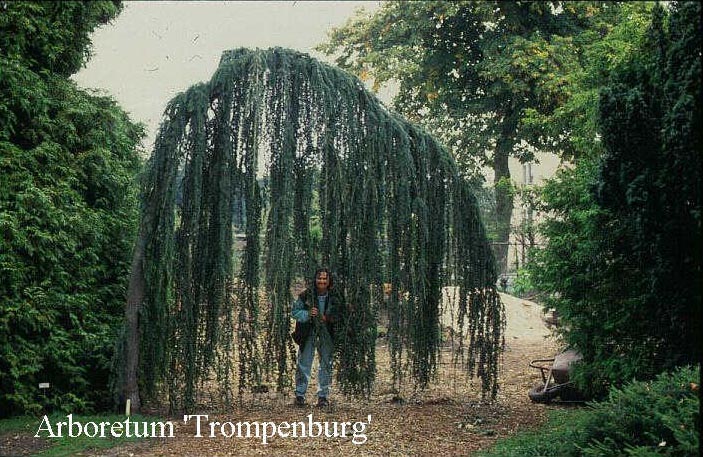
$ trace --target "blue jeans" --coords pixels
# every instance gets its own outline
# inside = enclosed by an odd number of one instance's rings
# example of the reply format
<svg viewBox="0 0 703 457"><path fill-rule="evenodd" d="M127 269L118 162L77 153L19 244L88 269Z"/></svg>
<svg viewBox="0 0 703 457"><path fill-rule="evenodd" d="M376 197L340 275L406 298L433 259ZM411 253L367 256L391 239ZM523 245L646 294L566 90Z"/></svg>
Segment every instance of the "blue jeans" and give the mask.
<svg viewBox="0 0 703 457"><path fill-rule="evenodd" d="M310 380L315 347L317 341L318 349L319 364L318 379L318 397L328 398L331 381L332 363L333 343L324 330L318 341L314 328L310 335L303 345L299 348L296 374L295 379L296 384L295 395L304 397Z"/></svg>

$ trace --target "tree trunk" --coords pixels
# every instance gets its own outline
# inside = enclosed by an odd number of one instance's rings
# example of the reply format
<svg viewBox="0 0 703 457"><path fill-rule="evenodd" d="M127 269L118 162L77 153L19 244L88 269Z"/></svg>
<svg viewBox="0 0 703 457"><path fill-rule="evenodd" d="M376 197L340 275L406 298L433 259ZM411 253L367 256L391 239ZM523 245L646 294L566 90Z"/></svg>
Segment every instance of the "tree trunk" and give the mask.
<svg viewBox="0 0 703 457"><path fill-rule="evenodd" d="M130 400L132 413L138 413L141 407L138 383L139 355L139 310L143 302L145 285L143 266L144 253L146 242L143 229L140 229L134 252L125 308L124 374L121 395L121 401Z"/></svg>
<svg viewBox="0 0 703 457"><path fill-rule="evenodd" d="M502 274L507 272L508 251L513 207L513 195L508 159L513 151L516 126L516 121L511 109L504 115L500 130L500 135L497 140L493 163L496 206L496 225L497 239L494 245L494 252L498 274Z"/></svg>

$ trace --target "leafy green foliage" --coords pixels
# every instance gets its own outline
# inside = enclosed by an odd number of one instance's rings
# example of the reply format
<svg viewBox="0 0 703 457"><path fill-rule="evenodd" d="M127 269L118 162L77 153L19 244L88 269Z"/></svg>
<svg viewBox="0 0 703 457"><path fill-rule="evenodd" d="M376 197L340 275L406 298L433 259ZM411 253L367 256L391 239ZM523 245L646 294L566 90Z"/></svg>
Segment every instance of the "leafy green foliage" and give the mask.
<svg viewBox="0 0 703 457"><path fill-rule="evenodd" d="M9 1L3 0L0 5L0 56L9 59L23 60L28 68L37 73L44 71L64 76L69 76L78 71L90 56L90 34L97 27L108 22L117 16L122 8L121 0L83 2L79 1L50 2L36 1Z"/></svg>
<svg viewBox="0 0 703 457"><path fill-rule="evenodd" d="M591 404L585 409L552 411L548 423L538 430L520 434L499 443L483 456L541 456L545 457L647 455L691 456L698 455L700 443L700 392L698 382L700 378L700 368L683 367L671 373L660 374L655 380L647 382L632 382L619 389L613 389L606 401Z"/></svg>
<svg viewBox="0 0 703 457"><path fill-rule="evenodd" d="M449 145L466 173L474 173L477 164L492 164L491 154L499 141L505 141L507 135L512 135L511 146L517 145L523 140L534 143L535 138L525 136L518 124L528 106L541 111L559 104L563 79L579 62L572 56L577 50L569 37L583 30L589 23L588 16L600 10L596 5L570 3L559 9L550 2L511 3L501 2L388 2L374 15L360 14L344 26L331 32L329 42L318 47L324 52L335 55L337 64L352 71L363 79L373 79L376 86L393 80L399 82L399 94L393 104L400 112L426 125ZM513 151L511 147L507 152L529 158L530 154L523 146Z"/></svg>
<svg viewBox="0 0 703 457"><path fill-rule="evenodd" d="M613 348L613 339L618 332L627 332L626 318L616 319L619 314L619 307L613 305L613 301L617 300L626 293L621 279L610 269L607 259L608 248L612 243L609 232L603 230L604 211L595 203L591 190L598 173L598 159L583 158L574 168L562 168L541 188L541 200L536 208L549 216L539 226L540 233L547 241L545 247L533 250L527 267L534 285L543 295L541 300L546 307L558 310L566 343L582 351L589 348L608 362L608 378L623 381L632 378L631 359L611 356L611 350L625 350L621 347ZM624 340L620 345L629 344Z"/></svg>
<svg viewBox="0 0 703 457"><path fill-rule="evenodd" d="M55 80L46 85L61 97L52 100L36 85L32 94L46 102L44 106L34 104L35 121L17 134L7 136L27 145L23 148L6 140L0 142L2 153L0 180L0 225L3 233L0 266L4 278L0 291L3 301L0 311L0 366L2 412L7 414L34 410L39 404L38 382L51 381L53 406L66 408L104 402L113 340L122 310L128 256L133 240L136 217L135 195L130 186L138 165L134 151L140 132L110 100L85 95L66 81ZM36 135L36 142L26 138Z"/></svg>
<svg viewBox="0 0 703 457"><path fill-rule="evenodd" d="M461 350L469 372L482 380L484 394L496 396L498 355L502 346L504 313L495 288L496 272L475 199L448 153L425 132L387 110L354 77L297 52L276 48L266 51L241 49L224 52L218 71L208 83L194 86L170 101L143 184L142 231L146 245L144 259L145 300L142 313L141 375L148 392L168 382L172 406L193 409L199 384L213 369L220 376L224 399L228 399L234 349L237 353L239 393L273 376L280 391L289 383L292 358L290 327L291 286L298 268L324 264L334 272L336 290L346 299L344 318L337 330L337 372L341 391L351 395L369 395L374 384L377 316L382 302L382 284L391 283L391 353L396 381L407 371L418 386L425 387L433 379L439 351L439 303L443 284L459 286L459 320L467 342ZM239 269L232 263L233 196L242 196L246 210L246 246ZM267 176L265 191L257 178L264 168ZM317 242L312 232L316 225L321 233ZM177 186L182 186L182 201L178 200Z"/></svg>
<svg viewBox="0 0 703 457"><path fill-rule="evenodd" d="M605 4L597 8L584 2L562 2L564 9L583 9L582 13L588 24L581 32L563 43L573 49L562 49L556 53L561 61L567 61L568 65L556 67L567 71L552 74L540 87L549 87L558 103L553 103L549 108L527 107L521 124L526 135L539 139L543 149L557 151L563 159L576 160L584 156L597 156L602 154L602 145L597 139L600 134L598 122L599 96L600 90L606 83L614 68L620 66L642 45L651 16L652 2L626 2Z"/></svg>
<svg viewBox="0 0 703 457"><path fill-rule="evenodd" d="M607 221L615 243L610 248L612 267L631 285L624 295L627 301L624 316L630 318L629 328L636 348L655 357L657 369L700 360L702 342L700 337L701 265L701 141L700 124L702 99L700 49L703 39L700 17L700 4L685 2L673 5L666 26L663 8L655 8L647 42L642 52L616 72L602 94L600 113L605 154L601 163L596 192L597 203L608 212Z"/></svg>
<svg viewBox="0 0 703 457"><path fill-rule="evenodd" d="M331 32L329 42L320 46L320 50L335 57L338 65L353 72L363 80L373 80L376 87L387 82L397 82L399 91L393 105L400 113L426 127L450 149L464 175L480 180L481 166L489 166L494 170L496 237L495 252L500 272L506 269L513 196L501 182L510 181L508 158L512 156L524 161L533 160L534 148L566 155L563 138L566 134L563 124L548 128L533 119L549 116L569 98L569 77L580 69L583 46L601 37L587 31L610 16L607 12L620 8L617 4L585 2L409 2L395 1L386 3L372 15L359 14L344 26Z"/></svg>
<svg viewBox="0 0 703 457"><path fill-rule="evenodd" d="M129 254L134 239L137 211L133 180L140 164L135 149L141 135L141 128L133 124L111 99L88 94L76 88L74 83L43 68L41 76L30 69L44 64L38 54L27 55L29 43L18 39L12 46L0 45L4 53L0 57L0 251L0 416L35 412L42 407L66 410L85 410L110 404L108 388L113 345L122 313ZM53 3L11 2L0 16L1 37L23 37L3 32L10 30L37 33L50 11L56 11L56 17L64 17ZM106 5L66 4L67 11L103 10ZM46 399L41 396L37 387L38 382L51 382ZM83 56L81 40L69 52ZM41 47L45 36L33 35L35 45ZM64 30L78 30L81 26L73 24ZM62 60L71 58L59 53Z"/></svg>
<svg viewBox="0 0 703 457"><path fill-rule="evenodd" d="M525 298L529 296L534 293L534 286L530 275L530 271L524 268L518 269L514 284L513 285L513 294L519 297Z"/></svg>
<svg viewBox="0 0 703 457"><path fill-rule="evenodd" d="M633 378L647 379L664 370L699 360L701 352L700 327L701 271L700 224L700 133L697 127L700 120L700 63L697 52L701 42L701 32L696 3L673 4L668 17L662 8L654 8L652 23L636 51L613 69L600 100L600 121L604 154L602 159L585 158L572 169L562 170L543 190L543 210L551 212L551 217L541 228L548 241L547 247L534 253L535 262L530 266L537 287L546 293L546 306L557 308L564 326L563 334L566 343L582 352L585 359L575 375L582 387L596 394L603 393L607 387Z"/></svg>

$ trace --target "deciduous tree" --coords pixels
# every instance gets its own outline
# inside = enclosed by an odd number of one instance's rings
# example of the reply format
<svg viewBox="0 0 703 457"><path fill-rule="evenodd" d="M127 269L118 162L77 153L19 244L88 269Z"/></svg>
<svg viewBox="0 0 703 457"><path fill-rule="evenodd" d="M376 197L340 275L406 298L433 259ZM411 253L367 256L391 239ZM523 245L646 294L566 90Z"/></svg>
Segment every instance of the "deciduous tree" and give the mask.
<svg viewBox="0 0 703 457"><path fill-rule="evenodd" d="M523 161L532 160L535 148L562 153L561 132L536 128L524 122L536 113L549 113L565 101L568 75L579 68L581 43L576 37L617 6L578 2L388 2L372 16L361 14L330 34L329 42L320 46L321 51L336 55L336 63L366 80L373 79L375 87L390 81L397 81L400 88L393 105L399 112L421 123L441 138L457 159L465 174L476 176L480 166L490 166L494 173L497 246L495 250L499 268L504 271L507 261L507 248L513 204L508 158L514 156Z"/></svg>

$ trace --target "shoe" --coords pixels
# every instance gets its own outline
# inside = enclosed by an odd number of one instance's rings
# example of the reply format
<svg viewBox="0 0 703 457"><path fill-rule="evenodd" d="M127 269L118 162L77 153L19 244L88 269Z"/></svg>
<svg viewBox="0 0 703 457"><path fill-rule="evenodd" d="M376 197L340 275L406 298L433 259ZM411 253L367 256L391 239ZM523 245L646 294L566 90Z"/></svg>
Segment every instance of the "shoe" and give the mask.
<svg viewBox="0 0 703 457"><path fill-rule="evenodd" d="M321 408L328 407L329 405L328 399L324 397L320 397L318 398L317 407Z"/></svg>
<svg viewBox="0 0 703 457"><path fill-rule="evenodd" d="M300 407L304 407L306 406L306 402L304 397L302 396L296 396L295 399L295 406Z"/></svg>

